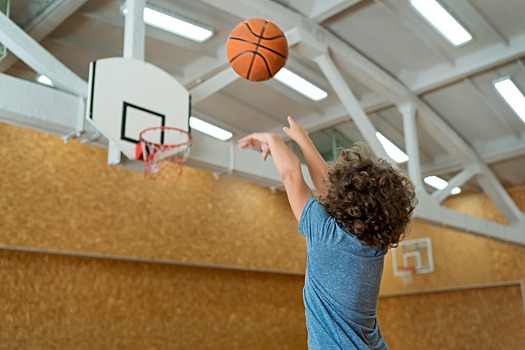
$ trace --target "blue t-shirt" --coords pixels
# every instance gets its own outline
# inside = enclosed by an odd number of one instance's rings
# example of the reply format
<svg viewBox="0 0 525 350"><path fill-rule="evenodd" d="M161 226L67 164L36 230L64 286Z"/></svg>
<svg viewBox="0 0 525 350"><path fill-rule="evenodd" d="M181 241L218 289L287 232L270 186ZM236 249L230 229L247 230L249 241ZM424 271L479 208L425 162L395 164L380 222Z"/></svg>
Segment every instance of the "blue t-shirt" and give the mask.
<svg viewBox="0 0 525 350"><path fill-rule="evenodd" d="M308 335L308 349L332 349L388 349L384 341L378 325L376 312L384 260L387 248L377 251L372 247L365 245L354 236L337 224L334 218L327 213L322 205L315 198L310 198L304 207L299 224L299 231L306 237L307 262L303 295Z"/></svg>

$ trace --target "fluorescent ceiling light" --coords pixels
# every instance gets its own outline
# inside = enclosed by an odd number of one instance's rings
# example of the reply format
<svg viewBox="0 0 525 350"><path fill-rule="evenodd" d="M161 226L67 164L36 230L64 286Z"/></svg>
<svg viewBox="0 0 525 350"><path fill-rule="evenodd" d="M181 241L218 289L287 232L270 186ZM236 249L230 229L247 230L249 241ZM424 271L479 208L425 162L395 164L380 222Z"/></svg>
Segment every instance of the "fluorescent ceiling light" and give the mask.
<svg viewBox="0 0 525 350"><path fill-rule="evenodd" d="M54 85L53 83L47 76L43 75L37 75L36 79L37 81L38 82L42 84L54 87Z"/></svg>
<svg viewBox="0 0 525 350"><path fill-rule="evenodd" d="M402 163L408 161L409 158L406 153L405 153L380 133L376 131L376 136L389 156L397 163Z"/></svg>
<svg viewBox="0 0 525 350"><path fill-rule="evenodd" d="M424 182L432 187L436 189L441 190L447 187L448 186L448 182L436 176L428 176L424 178ZM454 187L451 191L450 193L454 195L455 194L461 193L461 189L458 187Z"/></svg>
<svg viewBox="0 0 525 350"><path fill-rule="evenodd" d="M155 27L178 35L192 40L201 43L209 39L214 33L213 28L190 19L179 15L162 8L149 4L148 3L144 9L144 22ZM122 3L121 10L124 15L127 14L126 3Z"/></svg>
<svg viewBox="0 0 525 350"><path fill-rule="evenodd" d="M454 19L452 15L448 12L435 0L410 0L411 5L442 35L455 46L459 46L472 40L472 35Z"/></svg>
<svg viewBox="0 0 525 350"><path fill-rule="evenodd" d="M216 138L224 141L230 139L233 135L232 133L226 130L220 128L216 126L199 119L192 116L190 118L190 127L194 129Z"/></svg>
<svg viewBox="0 0 525 350"><path fill-rule="evenodd" d="M461 189L458 187L454 187L451 191L450 193L453 195L461 193Z"/></svg>
<svg viewBox="0 0 525 350"><path fill-rule="evenodd" d="M493 82L494 86L499 93L521 120L525 122L525 97L518 88L509 77L502 80L500 79Z"/></svg>
<svg viewBox="0 0 525 350"><path fill-rule="evenodd" d="M311 83L305 79L285 68L280 69L275 76L274 76L276 80L293 89L314 101L319 101L327 97L328 93L320 88Z"/></svg>

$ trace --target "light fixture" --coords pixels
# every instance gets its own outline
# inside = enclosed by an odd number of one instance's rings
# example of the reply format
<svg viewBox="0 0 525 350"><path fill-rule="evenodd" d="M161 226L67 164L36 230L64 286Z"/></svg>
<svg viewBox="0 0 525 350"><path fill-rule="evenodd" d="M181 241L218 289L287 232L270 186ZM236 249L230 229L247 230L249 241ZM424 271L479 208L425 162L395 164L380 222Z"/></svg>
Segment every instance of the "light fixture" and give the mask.
<svg viewBox="0 0 525 350"><path fill-rule="evenodd" d="M514 83L509 77L503 77L492 82L494 86L500 95L507 103L520 119L525 123L525 97L518 87Z"/></svg>
<svg viewBox="0 0 525 350"><path fill-rule="evenodd" d="M204 133L208 135L224 141L230 139L233 135L232 133L195 117L191 116L190 119L190 127L194 129Z"/></svg>
<svg viewBox="0 0 525 350"><path fill-rule="evenodd" d="M314 101L319 101L327 97L328 93L295 73L283 67L282 69L277 72L274 76L276 80L302 94L310 99Z"/></svg>
<svg viewBox="0 0 525 350"><path fill-rule="evenodd" d="M178 35L200 43L204 42L213 36L214 32L213 28L207 25L198 22L180 15L168 10L152 4L147 3L144 9L143 19L145 23L152 26ZM127 13L126 4L125 2L120 7L121 11L124 15Z"/></svg>
<svg viewBox="0 0 525 350"><path fill-rule="evenodd" d="M41 84L54 87L54 85L52 81L46 76L41 74L38 74L36 78L37 82L41 83Z"/></svg>
<svg viewBox="0 0 525 350"><path fill-rule="evenodd" d="M428 176L424 178L424 182L430 186L436 189L441 190L447 187L448 186L448 182L436 176ZM449 192L453 195L458 194L462 191L459 187L455 187Z"/></svg>
<svg viewBox="0 0 525 350"><path fill-rule="evenodd" d="M376 136L379 140L381 144L390 158L391 158L397 163L402 163L407 162L409 158L407 154L405 153L389 140L379 132L376 132Z"/></svg>
<svg viewBox="0 0 525 350"><path fill-rule="evenodd" d="M472 40L472 35L448 12L435 0L410 0L411 5L442 35L451 43L456 46L464 44Z"/></svg>

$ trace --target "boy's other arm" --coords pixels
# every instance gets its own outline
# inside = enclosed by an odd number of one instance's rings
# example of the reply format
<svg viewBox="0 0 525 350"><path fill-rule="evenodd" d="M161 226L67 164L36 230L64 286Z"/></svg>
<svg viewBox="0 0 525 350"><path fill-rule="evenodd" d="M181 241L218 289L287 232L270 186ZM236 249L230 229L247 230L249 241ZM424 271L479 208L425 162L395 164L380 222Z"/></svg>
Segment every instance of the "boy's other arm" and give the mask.
<svg viewBox="0 0 525 350"><path fill-rule="evenodd" d="M311 178L317 193L321 197L325 195L325 190L323 184L325 178L328 172L328 167L325 161L322 157L309 137L307 131L300 125L295 122L289 115L288 120L290 126L283 128L284 132L294 141L298 144L305 158L307 167Z"/></svg>
<svg viewBox="0 0 525 350"><path fill-rule="evenodd" d="M296 155L291 151L281 138L276 135L268 133L255 133L245 137L237 142L240 149L245 149L250 147L263 149L263 159L266 160L267 156L271 154L278 173L285 188L291 208L297 220L299 221L304 207L308 199L312 197L312 192L306 183L302 174L300 162Z"/></svg>

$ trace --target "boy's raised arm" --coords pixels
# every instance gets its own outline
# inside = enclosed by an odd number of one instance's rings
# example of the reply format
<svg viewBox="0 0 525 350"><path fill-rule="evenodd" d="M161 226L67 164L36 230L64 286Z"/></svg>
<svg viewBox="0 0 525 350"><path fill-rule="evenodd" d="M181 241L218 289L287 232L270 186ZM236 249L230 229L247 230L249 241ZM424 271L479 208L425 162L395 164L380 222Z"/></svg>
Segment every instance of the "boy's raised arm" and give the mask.
<svg viewBox="0 0 525 350"><path fill-rule="evenodd" d="M238 145L240 149L253 148L261 149L263 153L263 159L266 160L267 156L271 154L278 173L285 188L291 208L297 220L299 221L304 207L309 198L312 197L312 193L305 181L301 169L300 162L296 155L291 151L281 138L274 134L268 133L253 133L238 141Z"/></svg>
<svg viewBox="0 0 525 350"><path fill-rule="evenodd" d="M290 138L298 144L306 160L306 164L318 196L324 196L325 192L323 183L328 171L328 167L325 161L320 154L309 137L307 131L300 125L295 122L292 117L288 116L289 127L284 127L283 130Z"/></svg>

